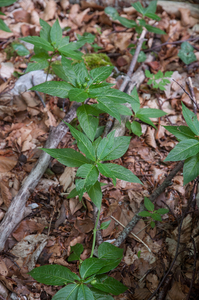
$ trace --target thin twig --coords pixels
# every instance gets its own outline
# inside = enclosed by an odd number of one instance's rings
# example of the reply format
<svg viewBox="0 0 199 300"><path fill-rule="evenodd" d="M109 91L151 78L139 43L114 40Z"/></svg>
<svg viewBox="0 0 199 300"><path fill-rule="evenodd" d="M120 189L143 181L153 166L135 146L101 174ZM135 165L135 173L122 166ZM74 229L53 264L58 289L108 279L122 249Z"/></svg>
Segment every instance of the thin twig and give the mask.
<svg viewBox="0 0 199 300"><path fill-rule="evenodd" d="M193 108L193 112L194 112L196 116L197 112L198 106L196 99L193 87L192 81L190 77L188 77L188 81L186 82L190 91L190 93L192 97L194 100L195 101L192 101Z"/></svg>
<svg viewBox="0 0 199 300"><path fill-rule="evenodd" d="M162 47L163 46L171 44L170 45L180 44L186 41L193 41L195 42L199 40L199 37L194 37L196 38L191 37L193 38L190 38L186 40L177 41L173 42L167 42L163 43L160 45L155 46L149 49L144 50L145 53L150 52L154 50Z"/></svg>
<svg viewBox="0 0 199 300"><path fill-rule="evenodd" d="M197 181L195 181L194 184L189 201L187 207L182 216L182 218L180 224L178 228L178 236L176 250L174 258L168 270L159 284L157 288L147 300L151 300L156 294L159 290L162 285L167 277L170 273L174 265L178 255L178 251L180 246L180 243L181 231L184 219L188 211L192 201L194 197L195 191L195 189Z"/></svg>
<svg viewBox="0 0 199 300"><path fill-rule="evenodd" d="M171 79L178 84L182 89L189 97L196 106L197 106L197 103L194 99L185 89L181 84L174 79Z"/></svg>
<svg viewBox="0 0 199 300"><path fill-rule="evenodd" d="M131 234L136 240L137 238L137 242L138 241L144 245L150 253L152 252L150 248L149 249L148 245L143 242L138 236L131 232ZM126 227L122 224L122 223L112 216L110 217L114 220L120 225L124 228Z"/></svg>

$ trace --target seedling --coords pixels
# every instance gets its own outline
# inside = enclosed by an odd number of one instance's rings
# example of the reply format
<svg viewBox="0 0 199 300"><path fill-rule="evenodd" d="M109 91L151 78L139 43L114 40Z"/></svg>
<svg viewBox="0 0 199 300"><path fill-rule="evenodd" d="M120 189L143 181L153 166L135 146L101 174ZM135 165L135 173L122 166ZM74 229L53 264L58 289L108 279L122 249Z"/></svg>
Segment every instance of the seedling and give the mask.
<svg viewBox="0 0 199 300"><path fill-rule="evenodd" d="M194 49L191 44L186 41L181 44L181 48L178 53L178 55L183 62L188 65L189 64L197 60L196 56L194 52Z"/></svg>
<svg viewBox="0 0 199 300"><path fill-rule="evenodd" d="M142 51L141 50L138 56L137 62L144 62L146 59L146 54ZM127 47L130 48L131 48L130 52L133 56L135 54L136 46L135 44L131 44ZM142 45L142 49L147 49L147 47L146 44L145 46L146 42L145 40Z"/></svg>
<svg viewBox="0 0 199 300"><path fill-rule="evenodd" d="M149 70L145 70L145 73L146 77L150 78L147 83L148 85L152 85L153 87L153 88L162 90L162 91L166 90L165 86L170 83L170 80L167 78L170 78L172 76L173 72L171 71L165 72L165 74L163 74L160 70L155 74L150 73L150 71Z"/></svg>
<svg viewBox="0 0 199 300"><path fill-rule="evenodd" d="M142 135L142 131L141 124L135 120L136 118L142 121L143 122L148 124L155 128L157 128L156 127L150 119L151 118L157 118L165 115L167 114L163 111L158 109L144 108L140 108L140 103L136 88L135 86L131 94L133 98L133 101L132 108L134 112L133 121L131 122L129 121L126 123L126 127L136 135L140 137Z"/></svg>
<svg viewBox="0 0 199 300"><path fill-rule="evenodd" d="M175 147L169 154L165 160L166 161L178 161L185 160L183 170L184 185L195 179L199 174L199 122L196 115L191 111L182 103L182 108L183 116L188 126L163 126L178 139L179 143Z"/></svg>
<svg viewBox="0 0 199 300"><path fill-rule="evenodd" d="M149 217L153 220L151 222L150 220L150 225L153 229L155 227L155 223L154 220L157 221L162 221L161 215L167 214L169 211L169 209L163 208L157 209L159 210L154 210L154 205L150 200L149 198L145 197L144 200L144 205L147 210L148 211L141 211L141 212L137 214L142 217Z"/></svg>

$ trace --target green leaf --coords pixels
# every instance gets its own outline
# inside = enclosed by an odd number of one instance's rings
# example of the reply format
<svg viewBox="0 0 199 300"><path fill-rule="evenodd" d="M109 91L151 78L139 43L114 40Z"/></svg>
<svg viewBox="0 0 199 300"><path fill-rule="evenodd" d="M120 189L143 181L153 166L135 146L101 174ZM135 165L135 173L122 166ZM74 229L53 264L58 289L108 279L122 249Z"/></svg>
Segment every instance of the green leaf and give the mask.
<svg viewBox="0 0 199 300"><path fill-rule="evenodd" d="M46 60L42 60L44 61L41 61L33 63L29 63L25 72L26 73L33 71L44 69L48 67L49 66L49 62Z"/></svg>
<svg viewBox="0 0 199 300"><path fill-rule="evenodd" d="M85 188L89 189L91 186L95 184L98 179L99 173L97 168L96 167L96 166L89 164L85 164L81 166L80 166L77 171L76 176L81 177L85 179Z"/></svg>
<svg viewBox="0 0 199 300"><path fill-rule="evenodd" d="M164 128L174 135L179 141L190 139L194 139L195 138L195 134L188 128L190 127L184 126L164 126Z"/></svg>
<svg viewBox="0 0 199 300"><path fill-rule="evenodd" d="M68 256L68 260L69 262L73 261L81 259L80 258L80 256L84 249L82 244L77 243L75 246L71 246L71 253L69 257Z"/></svg>
<svg viewBox="0 0 199 300"><path fill-rule="evenodd" d="M151 12L147 13L146 12L145 16L155 20L158 21L162 20L161 19L160 17L153 13L149 13Z"/></svg>
<svg viewBox="0 0 199 300"><path fill-rule="evenodd" d="M187 124L191 130L192 132L196 134L196 136L199 136L199 121L197 120L197 116L191 111L182 103L182 107L183 117L184 117Z"/></svg>
<svg viewBox="0 0 199 300"><path fill-rule="evenodd" d="M108 295L104 292L101 291L94 288L90 288L90 289L92 292L95 300L114 300L114 298L112 296Z"/></svg>
<svg viewBox="0 0 199 300"><path fill-rule="evenodd" d="M131 95L133 99L132 98L132 102L131 105L134 112L137 113L138 110L139 112L140 106L140 102L136 87L134 87L132 92Z"/></svg>
<svg viewBox="0 0 199 300"><path fill-rule="evenodd" d="M183 184L185 185L195 179L199 174L199 154L197 154L192 157L185 160L183 168L183 180L184 178Z"/></svg>
<svg viewBox="0 0 199 300"><path fill-rule="evenodd" d="M161 117L165 115L167 115L167 113L163 111L158 109L146 108L141 108L136 114L136 116L140 115L149 117L150 118L156 118Z"/></svg>
<svg viewBox="0 0 199 300"><path fill-rule="evenodd" d="M1 18L0 21L0 30L7 32L12 32L9 28L4 22Z"/></svg>
<svg viewBox="0 0 199 300"><path fill-rule="evenodd" d="M19 39L24 41L30 43L47 51L54 51L54 49L49 42L42 38L37 36L26 36L28 37L21 38Z"/></svg>
<svg viewBox="0 0 199 300"><path fill-rule="evenodd" d="M91 199L91 200L99 210L101 208L102 194L100 183L97 181L91 188L88 192L88 194Z"/></svg>
<svg viewBox="0 0 199 300"><path fill-rule="evenodd" d="M82 53L79 51L70 50L68 49L68 45L59 49L58 50L61 54L67 56L65 57L69 57L75 60L81 61L82 59L83 53Z"/></svg>
<svg viewBox="0 0 199 300"><path fill-rule="evenodd" d="M120 263L122 258L120 259L111 259L107 260L106 258L106 263L104 267L97 272L97 274L103 274L108 272L116 268Z"/></svg>
<svg viewBox="0 0 199 300"><path fill-rule="evenodd" d="M156 127L153 123L146 115L141 115L143 114L136 113L136 117L138 118L145 123L149 124L150 125L156 129Z"/></svg>
<svg viewBox="0 0 199 300"><path fill-rule="evenodd" d="M123 256L123 252L124 250L117 247L107 242L103 242L103 243L99 245L98 250L98 257L101 259L119 259L121 260ZM110 222L109 220L108 222Z"/></svg>
<svg viewBox="0 0 199 300"><path fill-rule="evenodd" d="M50 59L50 57L47 53L43 52L40 53L35 55L31 57L30 61L34 61L39 62Z"/></svg>
<svg viewBox="0 0 199 300"><path fill-rule="evenodd" d="M53 62L51 65L53 72L60 78L65 81L69 82L69 78L65 75L62 65L58 64L57 62Z"/></svg>
<svg viewBox="0 0 199 300"><path fill-rule="evenodd" d="M77 130L69 124L67 123L65 123L69 128L73 136L77 141L78 146L81 152L83 152L87 157L93 161L95 161L95 151L90 141L84 134Z"/></svg>
<svg viewBox="0 0 199 300"><path fill-rule="evenodd" d="M62 98L66 98L68 97L68 93L72 87L69 83L62 81L52 81L50 82L45 82L36 86L32 87L30 90L42 92L50 95L55 96Z"/></svg>
<svg viewBox="0 0 199 300"><path fill-rule="evenodd" d="M119 136L121 137L115 137L114 140L114 144L106 156L105 155L102 159L106 161L107 160L112 160L117 159L123 156L128 149L131 137L123 136Z"/></svg>
<svg viewBox="0 0 199 300"><path fill-rule="evenodd" d="M97 68L91 70L90 73L90 74L92 78L94 83L98 82L101 81L99 82L106 80L111 74L114 67L112 66L105 66Z"/></svg>
<svg viewBox="0 0 199 300"><path fill-rule="evenodd" d="M85 284L81 284L79 287L77 298L79 300L95 300L95 299L92 292Z"/></svg>
<svg viewBox="0 0 199 300"><path fill-rule="evenodd" d="M129 116L133 115L132 114L131 108L130 110L127 106L126 106L123 104L118 104L117 106L120 113L120 115Z"/></svg>
<svg viewBox="0 0 199 300"><path fill-rule="evenodd" d="M149 78L153 78L153 74L151 74L149 70L146 69L145 72L145 76Z"/></svg>
<svg viewBox="0 0 199 300"><path fill-rule="evenodd" d="M103 230L108 228L111 222L111 220L101 223L100 228L100 230Z"/></svg>
<svg viewBox="0 0 199 300"><path fill-rule="evenodd" d="M50 43L51 43L50 35L51 27L47 22L41 19L40 20L40 24L42 28L40 31L40 37Z"/></svg>
<svg viewBox="0 0 199 300"><path fill-rule="evenodd" d="M76 75L77 81L78 82L81 84L84 84L86 80L87 77L89 77L88 70L87 70L85 65L84 62L80 62L82 63L79 63L75 65L74 65L73 69L74 69Z"/></svg>
<svg viewBox="0 0 199 300"><path fill-rule="evenodd" d="M116 178L109 168L105 165L107 164L98 163L97 165L100 172L100 173L108 178L112 178L113 179L113 183L115 187L116 185Z"/></svg>
<svg viewBox="0 0 199 300"><path fill-rule="evenodd" d="M144 16L145 14L146 9L142 7L141 3L140 2L136 2L131 4L138 12Z"/></svg>
<svg viewBox="0 0 199 300"><path fill-rule="evenodd" d="M157 80L163 78L163 73L160 69L154 76L155 79Z"/></svg>
<svg viewBox="0 0 199 300"><path fill-rule="evenodd" d="M167 214L169 211L170 210L165 208L161 208L157 210L157 213L160 214Z"/></svg>
<svg viewBox="0 0 199 300"><path fill-rule="evenodd" d="M166 161L177 161L184 160L195 155L199 152L199 141L192 139L188 139L190 140L184 140L178 143L175 147L169 154L165 160Z"/></svg>
<svg viewBox="0 0 199 300"><path fill-rule="evenodd" d="M131 129L133 133L139 137L142 135L142 129L140 123L136 122L138 121L133 121L131 124Z"/></svg>
<svg viewBox="0 0 199 300"><path fill-rule="evenodd" d="M77 297L78 295L79 285L75 284L70 284L60 290L53 296L52 300L75 300L79 299Z"/></svg>
<svg viewBox="0 0 199 300"><path fill-rule="evenodd" d="M55 48L59 48L58 47L62 39L62 30L59 23L58 18L53 25L50 32L51 43L53 44Z"/></svg>
<svg viewBox="0 0 199 300"><path fill-rule="evenodd" d="M98 108L105 112L109 114L120 122L121 122L121 121L120 112L119 114L117 105L113 105L115 104L111 101L108 101L108 99L97 99L99 104L98 103Z"/></svg>
<svg viewBox="0 0 199 300"><path fill-rule="evenodd" d="M67 268L63 266L59 265L46 265L34 269L30 272L28 274L30 275L36 280L41 283L49 285L63 285L65 284L74 282L76 280L80 280L79 276L72 272Z"/></svg>
<svg viewBox="0 0 199 300"><path fill-rule="evenodd" d="M95 97L99 98L97 99L105 98L116 103L124 103L128 102L128 103L132 104L133 102L132 96L129 95L116 89L107 89L109 90L104 90L104 94L103 92Z"/></svg>
<svg viewBox="0 0 199 300"><path fill-rule="evenodd" d="M146 29L150 32L152 32L158 34L165 34L167 33L162 30L158 28L154 27L150 25L145 25Z"/></svg>
<svg viewBox="0 0 199 300"><path fill-rule="evenodd" d="M114 137L115 131L111 131L107 136L108 137L103 138L99 144L98 148L97 149L97 156L98 160L101 160L111 152L109 151L111 151L114 144Z"/></svg>
<svg viewBox="0 0 199 300"><path fill-rule="evenodd" d="M145 197L144 198L144 205L148 211L154 211L154 205L149 198Z"/></svg>
<svg viewBox="0 0 199 300"><path fill-rule="evenodd" d="M123 285L123 284L112 277L108 277L101 281L98 281L95 283L90 282L93 286L94 287L102 291L113 294L114 295L118 295L125 292L128 288Z"/></svg>
<svg viewBox="0 0 199 300"><path fill-rule="evenodd" d="M138 56L137 62L144 62L146 59L147 58L146 54L142 51L141 50Z"/></svg>
<svg viewBox="0 0 199 300"><path fill-rule="evenodd" d="M77 110L77 114L78 120L80 124L81 127L86 134L92 142L94 140L98 126L99 122L98 118L96 118L89 114L89 105L81 105Z"/></svg>
<svg viewBox="0 0 199 300"><path fill-rule="evenodd" d="M68 148L66 149L48 149L42 148L43 152L44 151L56 159L62 164L69 167L79 167L84 164L89 164L90 162L90 160L88 159L80 153L76 151L73 149Z"/></svg>
<svg viewBox="0 0 199 300"><path fill-rule="evenodd" d="M148 6L145 10L145 16L146 14L147 13L155 13L157 8L157 0L153 0L152 2L151 0Z"/></svg>
<svg viewBox="0 0 199 300"><path fill-rule="evenodd" d="M10 5L16 2L18 0L1 0L0 3L0 7L5 7Z"/></svg>
<svg viewBox="0 0 199 300"><path fill-rule="evenodd" d="M106 163L108 164L105 164L111 171L116 178L126 181L131 182L138 183L142 184L142 183L137 176L134 175L131 171L127 169L122 166L110 163Z"/></svg>
<svg viewBox="0 0 199 300"><path fill-rule="evenodd" d="M18 55L22 56L26 56L30 54L29 50L22 44L20 43L12 43L12 46L15 51L16 51Z"/></svg>
<svg viewBox="0 0 199 300"><path fill-rule="evenodd" d="M69 36L64 37L62 38L58 48L58 51L60 51L60 49L61 49L69 44Z"/></svg>
<svg viewBox="0 0 199 300"><path fill-rule="evenodd" d="M110 16L113 20L117 20L119 16L119 15L116 9L112 7L106 7L104 11L105 11L106 14Z"/></svg>
<svg viewBox="0 0 199 300"><path fill-rule="evenodd" d="M186 41L181 44L181 48L178 53L178 55L185 64L189 64L197 60L196 56L193 51L195 49Z"/></svg>
<svg viewBox="0 0 199 300"><path fill-rule="evenodd" d="M135 21L134 20L130 20L126 18L120 16L117 18L118 22L119 20L121 24L125 27L129 28L133 28L137 25Z"/></svg>
<svg viewBox="0 0 199 300"><path fill-rule="evenodd" d="M80 267L80 275L82 279L84 279L92 275L97 273L106 263L107 262L102 260L102 259L92 257L83 261L83 262Z"/></svg>
<svg viewBox="0 0 199 300"><path fill-rule="evenodd" d="M152 230L155 226L155 222L153 221L152 221L151 220L150 225L152 228Z"/></svg>
<svg viewBox="0 0 199 300"><path fill-rule="evenodd" d="M70 100L70 101L83 102L88 98L88 94L83 90L85 89L76 88L74 88L70 90L68 95Z"/></svg>
<svg viewBox="0 0 199 300"><path fill-rule="evenodd" d="M144 217L151 217L152 214L150 212L146 211L142 211L138 213L139 216Z"/></svg>
<svg viewBox="0 0 199 300"><path fill-rule="evenodd" d="M86 190L84 186L85 184L85 179L76 179L75 182L77 192L79 197L79 201L81 201L84 193L86 192Z"/></svg>
<svg viewBox="0 0 199 300"><path fill-rule="evenodd" d="M71 62L68 58L67 60L64 56L62 56L61 61L63 69L63 70L69 81L72 85L76 86L76 76L75 72L73 68L72 61Z"/></svg>
<svg viewBox="0 0 199 300"><path fill-rule="evenodd" d="M162 221L162 219L160 215L161 214L155 213L154 213L151 215L152 219L153 219L157 221Z"/></svg>

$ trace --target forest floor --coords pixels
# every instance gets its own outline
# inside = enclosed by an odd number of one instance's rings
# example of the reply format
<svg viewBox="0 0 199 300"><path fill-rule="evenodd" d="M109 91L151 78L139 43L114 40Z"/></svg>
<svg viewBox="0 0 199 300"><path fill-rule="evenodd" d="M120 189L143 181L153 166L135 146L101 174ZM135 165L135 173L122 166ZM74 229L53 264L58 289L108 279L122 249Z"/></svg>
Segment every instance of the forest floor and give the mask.
<svg viewBox="0 0 199 300"><path fill-rule="evenodd" d="M31 45L25 44L29 52L21 56L13 48L13 44L19 37L38 35L40 30L39 17L52 25L58 17L64 35L69 35L71 41L76 40L77 34L88 32L95 35L95 45L85 45L81 50L85 53L106 53L119 72L119 78L109 77L108 81L115 84L114 88L120 88L123 74L127 73L132 58L128 44L136 42L137 34L133 29L125 29L119 22L111 20L105 13L103 7L87 4L83 0L81 6L77 4L71 5L66 1L23 0L2 9L6 16L2 17L12 32L8 33L0 30L0 153L0 220L2 220L12 200L35 165L41 153L39 147L43 147L48 136L50 126L57 126L70 108L70 101L47 95L45 109L35 92L27 91L18 95L13 95L12 90L15 84L24 73L33 52ZM4 251L0 253L0 299L51 299L60 287L43 285L37 282L27 273L33 268L47 264L59 264L68 267L71 271L78 272L78 264L67 262L71 246L82 242L84 249L81 259L86 259L91 251L94 224L93 217L93 207L87 194L84 198L85 207L77 198L67 199L65 194L74 187L75 168L66 167L53 160L26 204L32 208L32 213L25 218L8 238ZM192 196L197 194L197 187L191 183L184 186L182 170L173 178L171 185L155 200L155 209L169 207L170 212L162 217L162 222L156 221L156 225L152 230L148 218L141 218L132 231L150 248L151 252L130 234L120 247L124 249L123 261L109 275L122 282L129 289L122 295L113 298L143 300L148 299L158 286L175 257L177 244L179 252L172 269L154 299L180 300L185 299L199 299L199 262L198 258L199 244L199 206L198 197L194 198L188 211L184 216L179 241L178 231L183 212ZM138 91L141 107L156 108L166 111L168 116L153 120L157 129L142 123L142 134L140 138L126 130L126 135L131 136L130 146L126 154L115 162L129 169L143 182L143 186L117 179L116 188L110 180L104 177L103 198L100 222L111 220L110 226L101 232L104 240L115 241L123 229L117 221L126 226L137 212L144 197L148 197L164 180L177 163L163 161L178 142L162 125L185 125L182 113L181 101L192 111L192 103L189 97L177 83L171 80L163 92L148 85L146 77L139 87ZM141 66L144 70L149 69L151 73L173 71L172 77L189 92L186 82L188 76L192 78L196 99L199 99L199 43L191 41L197 60L187 66L177 55L182 41L197 37L199 31L199 21L191 16L188 9L179 9L179 15L169 14L159 6L157 13L161 18L157 27L165 31L166 35L147 33L145 54L153 58L149 62L137 63L135 71ZM78 149L69 131L60 143L59 148L70 147ZM136 19L139 15L129 7L118 12L127 18ZM98 57L94 63L96 67L102 65L105 60ZM105 125L107 115L100 122ZM100 47L96 52L96 46Z"/></svg>

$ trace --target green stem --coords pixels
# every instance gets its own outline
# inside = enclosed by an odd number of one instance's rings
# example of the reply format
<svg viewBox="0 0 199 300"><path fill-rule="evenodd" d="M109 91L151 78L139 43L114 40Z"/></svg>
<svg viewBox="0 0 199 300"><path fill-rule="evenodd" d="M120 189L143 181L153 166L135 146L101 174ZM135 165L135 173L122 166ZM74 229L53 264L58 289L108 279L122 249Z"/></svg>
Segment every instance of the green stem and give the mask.
<svg viewBox="0 0 199 300"><path fill-rule="evenodd" d="M95 245L96 239L97 227L99 220L100 217L101 205L100 208L98 211L98 213L94 229L93 230L93 238L92 249L90 257L94 257L93 256Z"/></svg>

